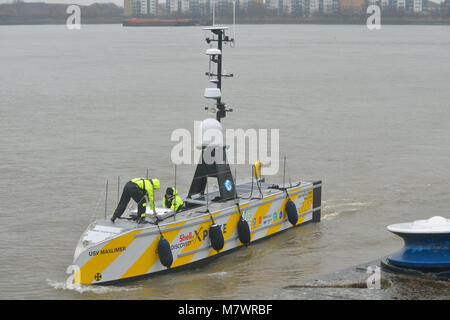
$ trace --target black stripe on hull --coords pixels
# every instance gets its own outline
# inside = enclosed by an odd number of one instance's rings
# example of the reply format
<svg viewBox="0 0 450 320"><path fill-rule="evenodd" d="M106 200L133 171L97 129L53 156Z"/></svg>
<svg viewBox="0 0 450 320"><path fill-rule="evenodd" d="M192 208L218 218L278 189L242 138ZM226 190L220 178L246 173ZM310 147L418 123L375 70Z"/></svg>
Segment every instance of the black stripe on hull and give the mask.
<svg viewBox="0 0 450 320"><path fill-rule="evenodd" d="M322 181L318 180L320 181L314 181L313 183L314 187L313 192L313 214L312 221L315 222L320 222L321 218L321 187Z"/></svg>

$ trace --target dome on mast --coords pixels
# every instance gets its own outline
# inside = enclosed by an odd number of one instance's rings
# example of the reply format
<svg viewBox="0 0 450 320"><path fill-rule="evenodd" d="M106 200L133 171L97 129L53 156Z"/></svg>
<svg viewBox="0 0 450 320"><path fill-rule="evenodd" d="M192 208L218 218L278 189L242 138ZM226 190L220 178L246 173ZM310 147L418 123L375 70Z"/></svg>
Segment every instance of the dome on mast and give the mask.
<svg viewBox="0 0 450 320"><path fill-rule="evenodd" d="M221 123L214 118L207 118L201 122L199 130L200 136L199 142L201 146L223 146L223 128Z"/></svg>

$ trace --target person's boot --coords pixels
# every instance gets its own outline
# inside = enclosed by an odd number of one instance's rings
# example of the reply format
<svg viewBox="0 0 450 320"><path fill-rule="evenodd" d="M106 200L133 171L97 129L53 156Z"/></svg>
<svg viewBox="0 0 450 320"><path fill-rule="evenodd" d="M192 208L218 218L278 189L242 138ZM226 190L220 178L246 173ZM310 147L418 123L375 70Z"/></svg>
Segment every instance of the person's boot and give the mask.
<svg viewBox="0 0 450 320"><path fill-rule="evenodd" d="M142 216L138 217L136 221L137 221L138 224L143 223L145 220L145 216Z"/></svg>

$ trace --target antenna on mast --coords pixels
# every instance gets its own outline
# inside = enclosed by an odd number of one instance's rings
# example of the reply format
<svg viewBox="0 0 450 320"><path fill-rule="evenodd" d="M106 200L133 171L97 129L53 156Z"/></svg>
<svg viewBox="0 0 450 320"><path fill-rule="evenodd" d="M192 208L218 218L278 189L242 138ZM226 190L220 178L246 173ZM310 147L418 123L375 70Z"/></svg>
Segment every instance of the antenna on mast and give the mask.
<svg viewBox="0 0 450 320"><path fill-rule="evenodd" d="M212 26L216 25L215 24L215 0L212 0L213 5L212 12Z"/></svg>
<svg viewBox="0 0 450 320"><path fill-rule="evenodd" d="M187 198L192 198L193 195L199 194L203 196L208 193L208 177L217 178L220 196L214 198L212 201L224 201L236 198L236 189L230 167L226 157L226 146L216 141L214 144L204 138L203 133L210 129L222 131L222 126L219 121L226 116L226 113L232 111L222 100L222 77L232 77L232 74L226 74L222 73L223 52L222 51L224 43L234 42L235 40L226 35L227 27L213 26L202 29L212 33L212 37L206 37L206 41L211 47L205 51L209 58L209 71L205 73L209 77L209 81L217 85L215 88L206 88L204 94L205 98L214 99L216 103L216 107L209 110L216 113L216 119L209 118L204 120L201 125L201 146L202 154L194 174L188 194ZM205 161L207 152L213 161ZM206 203L210 202L207 196ZM216 42L218 46L213 46Z"/></svg>
<svg viewBox="0 0 450 320"><path fill-rule="evenodd" d="M216 99L216 108L210 110L216 113L216 119L219 121L226 116L226 112L231 112L233 109L227 108L226 104L221 101L222 95L222 78L233 77L233 74L224 74L222 71L223 53L222 51L224 43L234 43L234 39L226 35L227 27L212 26L203 29L213 32L213 38L206 37L206 42L210 44L217 41L217 48L210 47L206 52L209 57L209 71L205 73L209 78L209 81L216 84L216 88L206 88L204 96L209 99ZM210 108L206 107L207 111Z"/></svg>
<svg viewBox="0 0 450 320"><path fill-rule="evenodd" d="M235 45L236 33L236 0L233 0L233 32L233 40L231 46L232 47L236 46Z"/></svg>

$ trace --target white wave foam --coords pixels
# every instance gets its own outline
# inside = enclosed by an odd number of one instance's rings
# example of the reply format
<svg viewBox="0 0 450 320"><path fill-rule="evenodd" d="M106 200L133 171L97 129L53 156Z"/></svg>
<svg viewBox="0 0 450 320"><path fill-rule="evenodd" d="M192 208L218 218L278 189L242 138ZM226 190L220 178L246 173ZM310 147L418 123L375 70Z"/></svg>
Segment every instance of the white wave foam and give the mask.
<svg viewBox="0 0 450 320"><path fill-rule="evenodd" d="M333 219L340 214L339 212L335 212L335 213L326 214L320 219L325 220L331 220Z"/></svg>
<svg viewBox="0 0 450 320"><path fill-rule="evenodd" d="M224 272L217 272L208 274L208 276L213 277L223 277L228 275L228 272L222 271Z"/></svg>
<svg viewBox="0 0 450 320"><path fill-rule="evenodd" d="M352 202L348 203L343 203L332 205L327 205L326 204L325 209L339 208L344 207L352 207L356 206L359 207L369 206L373 203L367 202Z"/></svg>
<svg viewBox="0 0 450 320"><path fill-rule="evenodd" d="M65 282L57 281L49 279L46 279L48 285L52 287L57 290L72 290L82 294L85 293L106 294L106 293L126 291L132 291L139 290L142 288L134 287L125 287L109 286L89 285L73 284Z"/></svg>
<svg viewBox="0 0 450 320"><path fill-rule="evenodd" d="M331 220L342 214L348 213L352 213L357 212L360 208L370 206L374 204L370 202L361 202L353 201L350 199L328 200L328 201L330 204L323 206L323 215L322 220ZM330 202L336 202L331 204Z"/></svg>

